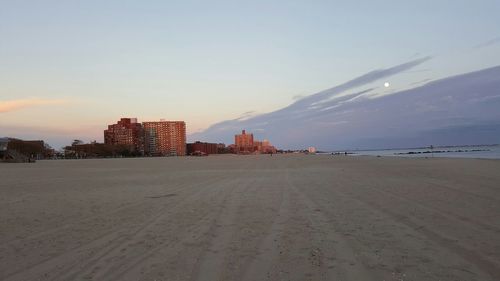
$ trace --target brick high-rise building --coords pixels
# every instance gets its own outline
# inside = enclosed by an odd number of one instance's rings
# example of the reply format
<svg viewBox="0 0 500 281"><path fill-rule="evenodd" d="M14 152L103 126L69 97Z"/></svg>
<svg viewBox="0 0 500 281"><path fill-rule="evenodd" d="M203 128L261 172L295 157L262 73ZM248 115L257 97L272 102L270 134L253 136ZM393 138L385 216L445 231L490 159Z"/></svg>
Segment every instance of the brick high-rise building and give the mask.
<svg viewBox="0 0 500 281"><path fill-rule="evenodd" d="M155 122L143 122L145 146L145 152L150 155L173 156L182 156L186 155L186 126L184 121L159 121Z"/></svg>
<svg viewBox="0 0 500 281"><path fill-rule="evenodd" d="M254 143L253 134L246 134L246 130L242 130L242 134L236 135L235 136L235 145L236 153L253 153L255 149L254 148Z"/></svg>
<svg viewBox="0 0 500 281"><path fill-rule="evenodd" d="M143 137L143 132L142 125L138 123L136 118L121 118L116 124L108 125L108 129L104 130L104 138L105 144L116 145L128 145L133 150L140 152L144 152Z"/></svg>

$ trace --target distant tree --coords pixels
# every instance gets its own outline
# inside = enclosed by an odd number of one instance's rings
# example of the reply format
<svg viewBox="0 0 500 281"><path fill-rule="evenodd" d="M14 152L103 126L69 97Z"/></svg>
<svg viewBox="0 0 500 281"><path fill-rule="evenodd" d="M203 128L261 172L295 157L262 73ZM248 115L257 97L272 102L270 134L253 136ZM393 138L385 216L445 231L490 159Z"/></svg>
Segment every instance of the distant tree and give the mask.
<svg viewBox="0 0 500 281"><path fill-rule="evenodd" d="M44 144L44 153L43 151L44 157L49 158L54 157L55 153L55 151L49 144L45 143Z"/></svg>

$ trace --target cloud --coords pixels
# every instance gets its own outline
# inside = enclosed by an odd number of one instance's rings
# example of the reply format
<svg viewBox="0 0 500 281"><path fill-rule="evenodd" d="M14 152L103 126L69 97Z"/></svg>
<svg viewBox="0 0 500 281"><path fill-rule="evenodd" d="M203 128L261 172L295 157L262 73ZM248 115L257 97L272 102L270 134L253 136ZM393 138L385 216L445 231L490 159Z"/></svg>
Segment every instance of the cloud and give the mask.
<svg viewBox="0 0 500 281"><path fill-rule="evenodd" d="M299 100L305 97L306 97L306 95L302 95L298 94L300 95L296 95L292 97L292 100Z"/></svg>
<svg viewBox="0 0 500 281"><path fill-rule="evenodd" d="M490 143L496 136L496 143L500 140L499 129L491 133L474 135L457 131L441 133L438 140L432 141L432 135L424 132L450 126L476 125L480 126L485 123L500 124L500 114L498 107L500 100L496 91L500 86L500 66L433 81L420 81L417 87L381 96L377 94L377 88L370 88L369 83L398 73L402 73L422 62L417 60L394 67L373 71L331 89L305 97L284 108L271 112L254 116L245 120L228 120L212 125L209 129L191 136L191 138L212 141L232 141L233 135L243 129L256 133L256 137L270 139L277 147L290 148L301 148L312 145L326 149L341 148L351 148L400 147L434 143ZM400 136L408 136L412 139L405 139Z"/></svg>
<svg viewBox="0 0 500 281"><path fill-rule="evenodd" d="M434 79L428 78L426 79L411 83L410 86L418 85L419 84L423 84L431 81Z"/></svg>
<svg viewBox="0 0 500 281"><path fill-rule="evenodd" d="M412 70L404 72L405 73L419 73L428 72L432 70L430 69L420 69L416 70Z"/></svg>
<svg viewBox="0 0 500 281"><path fill-rule="evenodd" d="M496 38L491 39L487 41L477 45L472 48L476 49L479 49L491 46L492 45L499 44L500 42L500 37L496 37Z"/></svg>
<svg viewBox="0 0 500 281"><path fill-rule="evenodd" d="M239 116L236 120L237 120L241 121L246 120L250 118L255 114L256 114L256 111L248 111L246 112L245 112Z"/></svg>
<svg viewBox="0 0 500 281"><path fill-rule="evenodd" d="M392 67L385 69L374 70L340 85L309 96L301 99L297 101L293 104L288 107L288 109L297 108L303 108L304 106L308 106L318 102L324 101L334 96L351 89L362 86L367 84L411 69L431 59L432 57L428 56L426 57L414 60Z"/></svg>
<svg viewBox="0 0 500 281"><path fill-rule="evenodd" d="M64 104L68 102L68 100L60 99L51 99L31 98L21 99L4 101L0 101L0 113L5 113L20 110L27 108L39 106L50 105L57 105Z"/></svg>
<svg viewBox="0 0 500 281"><path fill-rule="evenodd" d="M421 53L417 52L415 53L411 56L410 55L410 59L414 59L418 57L421 57L423 55Z"/></svg>
<svg viewBox="0 0 500 281"><path fill-rule="evenodd" d="M366 89L360 92L354 93L349 93L349 91L384 78L392 76L409 70L433 58L428 56L400 64L389 68L374 70L340 85L302 98L297 100L290 105L281 109L268 113L230 120L222 121L211 126L207 129L198 133L192 134L192 138L198 138L212 140L223 138L228 139L233 133L245 128L249 130L257 128L256 124L263 122L267 122L267 128L283 128L291 123L297 124L307 119L325 115L340 105L350 103L365 96L374 89ZM324 108L327 110L320 111Z"/></svg>

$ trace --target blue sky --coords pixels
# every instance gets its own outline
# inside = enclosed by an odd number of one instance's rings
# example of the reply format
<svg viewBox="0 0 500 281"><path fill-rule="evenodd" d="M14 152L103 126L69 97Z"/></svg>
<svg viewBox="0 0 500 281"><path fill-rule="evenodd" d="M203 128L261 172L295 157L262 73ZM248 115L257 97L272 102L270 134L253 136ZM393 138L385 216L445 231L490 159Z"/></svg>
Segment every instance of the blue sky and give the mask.
<svg viewBox="0 0 500 281"><path fill-rule="evenodd" d="M197 132L215 123L240 116L246 112L263 113L273 111L291 104L297 97L309 95L345 82L372 70L391 67L420 57L433 56L428 62L391 81L392 91L408 88L419 81L432 80L500 65L499 1L376 1L0 1L0 135L44 138L58 147L73 138L102 140L102 130L120 117L137 117L140 121L164 119L186 120L189 133Z"/></svg>

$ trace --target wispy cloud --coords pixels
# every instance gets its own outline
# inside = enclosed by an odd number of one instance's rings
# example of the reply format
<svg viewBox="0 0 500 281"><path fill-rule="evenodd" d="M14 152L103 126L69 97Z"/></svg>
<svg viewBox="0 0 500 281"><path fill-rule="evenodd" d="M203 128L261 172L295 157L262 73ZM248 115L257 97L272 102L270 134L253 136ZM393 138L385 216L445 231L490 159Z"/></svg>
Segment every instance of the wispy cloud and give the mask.
<svg viewBox="0 0 500 281"><path fill-rule="evenodd" d="M349 81L343 84L306 97L301 99L284 109L289 110L302 109L318 102L325 101L348 90L365 85L372 82L409 70L431 59L432 59L431 55L423 58L413 60L399 65L384 69L380 69L372 71Z"/></svg>
<svg viewBox="0 0 500 281"><path fill-rule="evenodd" d="M266 121L270 124L282 124L294 119L302 119L310 115L314 115L318 114L318 109L331 106L359 95L362 95L374 89L367 89L361 92L348 95L348 91L365 85L384 78L392 76L411 69L431 59L433 57L427 56L385 69L374 70L340 85L299 99L290 105L281 109L268 113L257 115L252 115L246 118L238 118L234 120L227 120L213 125L206 130L197 134L202 136L210 132L234 131L237 128L247 125L251 128L250 124Z"/></svg>
<svg viewBox="0 0 500 281"><path fill-rule="evenodd" d="M237 120L241 121L246 120L254 116L255 113L256 115L256 112L254 111L247 111L240 115L241 116L236 119Z"/></svg>
<svg viewBox="0 0 500 281"><path fill-rule="evenodd" d="M479 49L487 47L492 45L499 44L500 42L500 36L495 38L494 38L487 41L479 44L475 46L474 45L474 49Z"/></svg>
<svg viewBox="0 0 500 281"><path fill-rule="evenodd" d="M0 101L0 113L5 113L19 110L32 107L48 105L58 105L67 103L70 101L63 99L52 99L32 98L28 98L26 99L20 99L14 100Z"/></svg>
<svg viewBox="0 0 500 281"><path fill-rule="evenodd" d="M432 70L430 69L420 69L416 70L412 70L406 71L403 73L417 73L428 72Z"/></svg>
<svg viewBox="0 0 500 281"><path fill-rule="evenodd" d="M294 100L299 100L305 97L306 97L306 95L302 95L298 94L300 95L296 95L291 98Z"/></svg>
<svg viewBox="0 0 500 281"><path fill-rule="evenodd" d="M433 80L434 79L429 78L415 82L411 83L410 86L412 86L426 83Z"/></svg>

